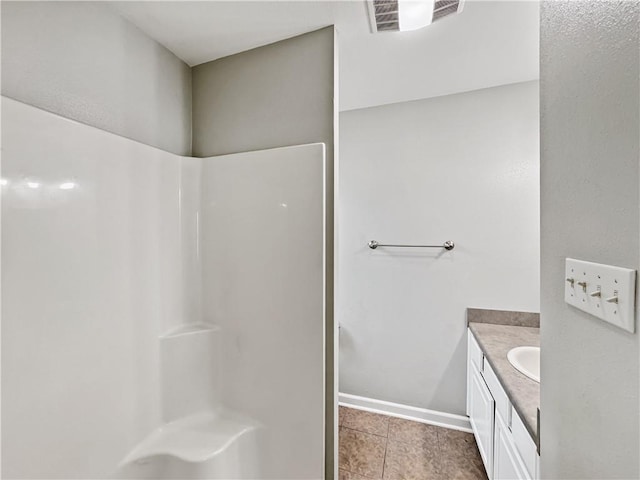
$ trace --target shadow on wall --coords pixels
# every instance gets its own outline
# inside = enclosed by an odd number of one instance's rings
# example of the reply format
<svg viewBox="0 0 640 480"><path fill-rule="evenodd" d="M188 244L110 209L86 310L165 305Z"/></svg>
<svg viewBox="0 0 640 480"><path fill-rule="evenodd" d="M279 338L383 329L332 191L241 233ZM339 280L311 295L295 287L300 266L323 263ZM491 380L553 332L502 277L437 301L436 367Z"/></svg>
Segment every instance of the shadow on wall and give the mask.
<svg viewBox="0 0 640 480"><path fill-rule="evenodd" d="M467 387L460 385L458 373L461 369L465 369L466 359L467 343L466 328L465 333L461 336L451 357L444 370L440 380L435 389L434 394L430 400L430 404L432 408L438 411L448 412L451 410L450 403L450 399L462 389Z"/></svg>

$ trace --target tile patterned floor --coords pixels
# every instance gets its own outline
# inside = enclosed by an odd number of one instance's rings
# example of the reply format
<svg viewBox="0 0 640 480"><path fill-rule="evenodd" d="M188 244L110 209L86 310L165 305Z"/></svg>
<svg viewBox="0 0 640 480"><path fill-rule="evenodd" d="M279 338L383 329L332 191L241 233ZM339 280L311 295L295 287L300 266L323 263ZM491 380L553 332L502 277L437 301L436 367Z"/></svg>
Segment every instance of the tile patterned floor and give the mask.
<svg viewBox="0 0 640 480"><path fill-rule="evenodd" d="M339 480L363 480L378 479L401 480L488 480L473 435L469 433L462 432L348 408L339 407Z"/></svg>

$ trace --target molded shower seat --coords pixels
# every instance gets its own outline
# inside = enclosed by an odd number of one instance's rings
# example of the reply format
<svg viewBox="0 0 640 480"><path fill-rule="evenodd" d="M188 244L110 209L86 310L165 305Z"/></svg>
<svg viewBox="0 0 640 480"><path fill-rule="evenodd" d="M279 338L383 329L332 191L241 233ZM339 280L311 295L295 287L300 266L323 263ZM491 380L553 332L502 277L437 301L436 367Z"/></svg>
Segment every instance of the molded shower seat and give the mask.
<svg viewBox="0 0 640 480"><path fill-rule="evenodd" d="M121 462L121 466L155 456L166 455L174 457L187 462L204 462L221 453L242 436L261 428L260 424L256 421L227 410L222 410L218 412L205 412L186 417L163 425L149 435Z"/></svg>

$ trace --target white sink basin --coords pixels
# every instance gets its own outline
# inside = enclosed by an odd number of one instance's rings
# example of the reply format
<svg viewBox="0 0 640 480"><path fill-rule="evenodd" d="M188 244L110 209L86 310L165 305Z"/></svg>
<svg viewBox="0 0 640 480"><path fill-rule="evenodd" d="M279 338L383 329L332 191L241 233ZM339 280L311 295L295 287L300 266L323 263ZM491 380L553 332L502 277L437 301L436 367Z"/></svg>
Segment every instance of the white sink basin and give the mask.
<svg viewBox="0 0 640 480"><path fill-rule="evenodd" d="M507 357L512 366L529 378L539 383L540 381L540 347L525 346L521 346L512 349L508 352Z"/></svg>

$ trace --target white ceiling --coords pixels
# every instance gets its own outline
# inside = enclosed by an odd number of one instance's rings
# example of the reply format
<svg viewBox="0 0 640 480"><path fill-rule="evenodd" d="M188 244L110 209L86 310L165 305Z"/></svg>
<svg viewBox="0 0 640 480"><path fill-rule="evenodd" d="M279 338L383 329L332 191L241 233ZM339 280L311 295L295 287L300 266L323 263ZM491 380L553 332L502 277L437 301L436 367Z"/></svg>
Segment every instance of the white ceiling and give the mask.
<svg viewBox="0 0 640 480"><path fill-rule="evenodd" d="M110 3L118 12L192 66L334 24L338 31L340 88L339 95L341 111L448 94L538 78L539 3L535 1L489 1L467 0L463 12L443 19L424 29L412 32L371 34L365 0L329 1L308 0L288 1L267 0L255 1L139 1Z"/></svg>

